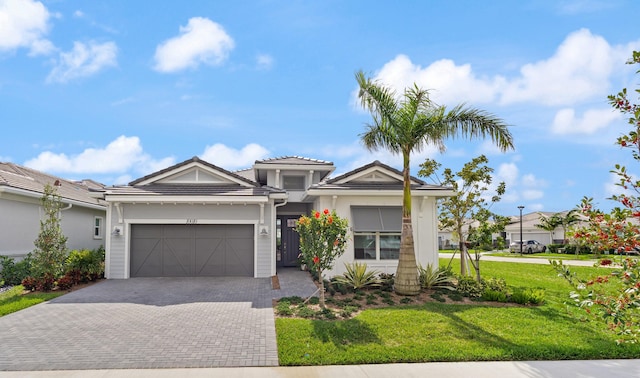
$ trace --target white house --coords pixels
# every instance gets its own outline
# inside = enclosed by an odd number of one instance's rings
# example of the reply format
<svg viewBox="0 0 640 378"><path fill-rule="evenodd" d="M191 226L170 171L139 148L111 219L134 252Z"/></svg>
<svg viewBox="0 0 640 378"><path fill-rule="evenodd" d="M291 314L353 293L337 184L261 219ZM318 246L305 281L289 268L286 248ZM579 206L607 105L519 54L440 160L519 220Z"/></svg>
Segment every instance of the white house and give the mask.
<svg viewBox="0 0 640 378"><path fill-rule="evenodd" d="M106 277L114 279L149 276L236 276L267 277L275 275L279 268L298 266L299 238L294 228L298 218L314 209L331 209L349 220L350 234L346 252L336 263L329 276L342 273L345 263L356 261L366 262L370 268L395 273L399 249L402 196L402 172L377 161L329 180L329 176L335 169L332 162L292 156L257 161L252 168L233 173L196 157L133 181L129 185L105 188L103 197L107 204ZM426 184L412 177L413 223L417 259L421 264L436 263L438 257L436 199L453 194L446 188Z"/></svg>
<svg viewBox="0 0 640 378"><path fill-rule="evenodd" d="M0 163L0 255L22 258L28 253L34 250L34 242L40 230L40 221L44 214L41 204L41 200L46 184L55 185L64 205L61 214L61 227L63 232L68 238L67 247L71 249L95 249L105 245L105 224L106 206L98 199L92 196L90 189L100 189L101 185L92 181L74 182L66 180L28 168L11 163Z"/></svg>

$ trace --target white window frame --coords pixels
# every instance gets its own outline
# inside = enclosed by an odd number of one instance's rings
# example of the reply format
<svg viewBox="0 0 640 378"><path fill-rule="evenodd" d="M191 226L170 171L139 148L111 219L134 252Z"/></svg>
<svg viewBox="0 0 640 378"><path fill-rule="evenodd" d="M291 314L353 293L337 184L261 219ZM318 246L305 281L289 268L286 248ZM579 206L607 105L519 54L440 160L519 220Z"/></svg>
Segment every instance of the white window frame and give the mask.
<svg viewBox="0 0 640 378"><path fill-rule="evenodd" d="M104 218L99 216L95 216L92 229L93 229L93 239L103 239L103 232Z"/></svg>
<svg viewBox="0 0 640 378"><path fill-rule="evenodd" d="M299 191L305 190L306 186L306 177L303 175L283 175L282 180L282 188L286 190L301 190ZM302 181L302 187L298 188L288 188L285 184L285 180L288 178L294 178L301 179Z"/></svg>
<svg viewBox="0 0 640 378"><path fill-rule="evenodd" d="M401 236L401 232L393 232L378 231L374 232L354 232L354 260L363 261L398 261L398 259L382 259L380 251L381 245L380 240L381 236ZM375 236L375 259L357 258L356 255L356 251L355 240L356 236ZM399 249L398 252L399 255Z"/></svg>

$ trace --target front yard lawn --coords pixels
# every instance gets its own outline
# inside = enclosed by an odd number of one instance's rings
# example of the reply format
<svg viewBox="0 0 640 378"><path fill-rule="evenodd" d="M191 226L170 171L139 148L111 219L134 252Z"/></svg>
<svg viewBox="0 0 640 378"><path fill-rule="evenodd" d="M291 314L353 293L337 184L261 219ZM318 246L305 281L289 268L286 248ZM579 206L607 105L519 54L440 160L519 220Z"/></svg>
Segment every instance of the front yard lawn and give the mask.
<svg viewBox="0 0 640 378"><path fill-rule="evenodd" d="M57 297L67 293L65 292L31 293L29 294L23 295L24 288L20 285L18 285L0 294L0 317L26 308Z"/></svg>
<svg viewBox="0 0 640 378"><path fill-rule="evenodd" d="M545 290L545 304L541 306L498 306L459 304L448 304L433 302L416 305L399 305L375 309L368 309L351 319L331 321L289 318L276 318L280 365L312 365L444 361L505 360L538 360L636 358L640 353L640 344L616 345L615 336L592 322L581 321L572 315L565 304L570 287L563 279L558 277L549 265L539 265L483 261L481 265L484 278L495 277L504 278L511 287L541 288ZM579 274L594 274L603 268L575 267ZM440 264L447 264L449 259L442 259Z"/></svg>

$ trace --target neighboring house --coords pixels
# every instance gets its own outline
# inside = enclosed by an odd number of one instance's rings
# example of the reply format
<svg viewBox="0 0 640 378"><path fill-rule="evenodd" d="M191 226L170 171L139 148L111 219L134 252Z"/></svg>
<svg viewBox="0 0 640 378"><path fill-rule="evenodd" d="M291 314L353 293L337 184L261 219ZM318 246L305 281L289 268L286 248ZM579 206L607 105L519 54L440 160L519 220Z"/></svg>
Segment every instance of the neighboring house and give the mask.
<svg viewBox="0 0 640 378"><path fill-rule="evenodd" d="M294 226L300 216L314 210L331 209L349 221L349 240L345 254L337 260L329 276L342 273L345 263L357 261L367 263L370 268L386 272L396 272L401 229L402 172L377 161L334 178L327 179L335 169L332 162L292 156L256 161L251 169L231 172L204 161L196 157L133 181L129 185L104 188L103 197L107 204L106 277L122 279L146 276L236 276L267 277L275 275L279 268L299 266L299 238ZM426 184L412 177L414 239L418 263L438 263L436 199L453 193L446 188Z"/></svg>
<svg viewBox="0 0 640 378"><path fill-rule="evenodd" d="M11 256L21 258L35 249L34 243L40 230L40 221L44 214L41 204L41 200L46 184L55 185L63 203L63 208L61 212L61 227L64 234L68 239L67 244L68 249L94 249L105 245L105 224L106 206L90 192L90 189L101 189L101 185L89 180L81 182L72 182L31 169L11 163L0 163L0 255Z"/></svg>
<svg viewBox="0 0 640 378"><path fill-rule="evenodd" d="M563 240L563 228L559 226L551 232L537 227L536 225L541 224L543 218L550 217L557 213L551 212L535 212L522 215L522 240L535 240L545 245L554 244L561 244ZM511 221L505 228L507 239L509 243L521 240L520 239L520 216L512 216ZM564 215L568 212L563 212L560 214Z"/></svg>

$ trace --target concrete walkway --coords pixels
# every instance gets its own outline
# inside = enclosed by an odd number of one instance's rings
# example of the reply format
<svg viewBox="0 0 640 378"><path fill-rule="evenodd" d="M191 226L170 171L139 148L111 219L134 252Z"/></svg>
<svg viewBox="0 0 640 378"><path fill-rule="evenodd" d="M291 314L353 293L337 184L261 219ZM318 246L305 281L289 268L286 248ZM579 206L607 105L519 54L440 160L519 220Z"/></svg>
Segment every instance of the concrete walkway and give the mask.
<svg viewBox="0 0 640 378"><path fill-rule="evenodd" d="M521 257L515 256L511 257L505 256L493 256L483 253L481 257L480 261L486 261L509 262L549 265L549 258L535 257ZM564 265L573 266L585 266L592 267L597 260L573 260L565 259L567 260L562 260ZM451 259L453 255L455 259L460 259L460 254L456 252L455 256L451 253L440 253L438 257L443 258ZM472 257L475 258L475 256L472 252Z"/></svg>
<svg viewBox="0 0 640 378"><path fill-rule="evenodd" d="M270 278L219 277L215 278L138 278L126 280L107 280L49 301L0 318L0 370L37 370L120 369L246 366L278 366L278 360Z"/></svg>
<svg viewBox="0 0 640 378"><path fill-rule="evenodd" d="M338 366L289 367L256 367L234 368L138 370L101 370L67 371L13 372L0 372L0 378L86 378L130 378L134 377L145 378L164 378L175 377L198 378L212 377L237 378L276 378L313 377L372 378L405 377L409 378L436 377L441 378L466 377L484 378L640 378L640 360L601 360L599 361L532 361L510 362L473 362L451 363L442 362L430 363Z"/></svg>

